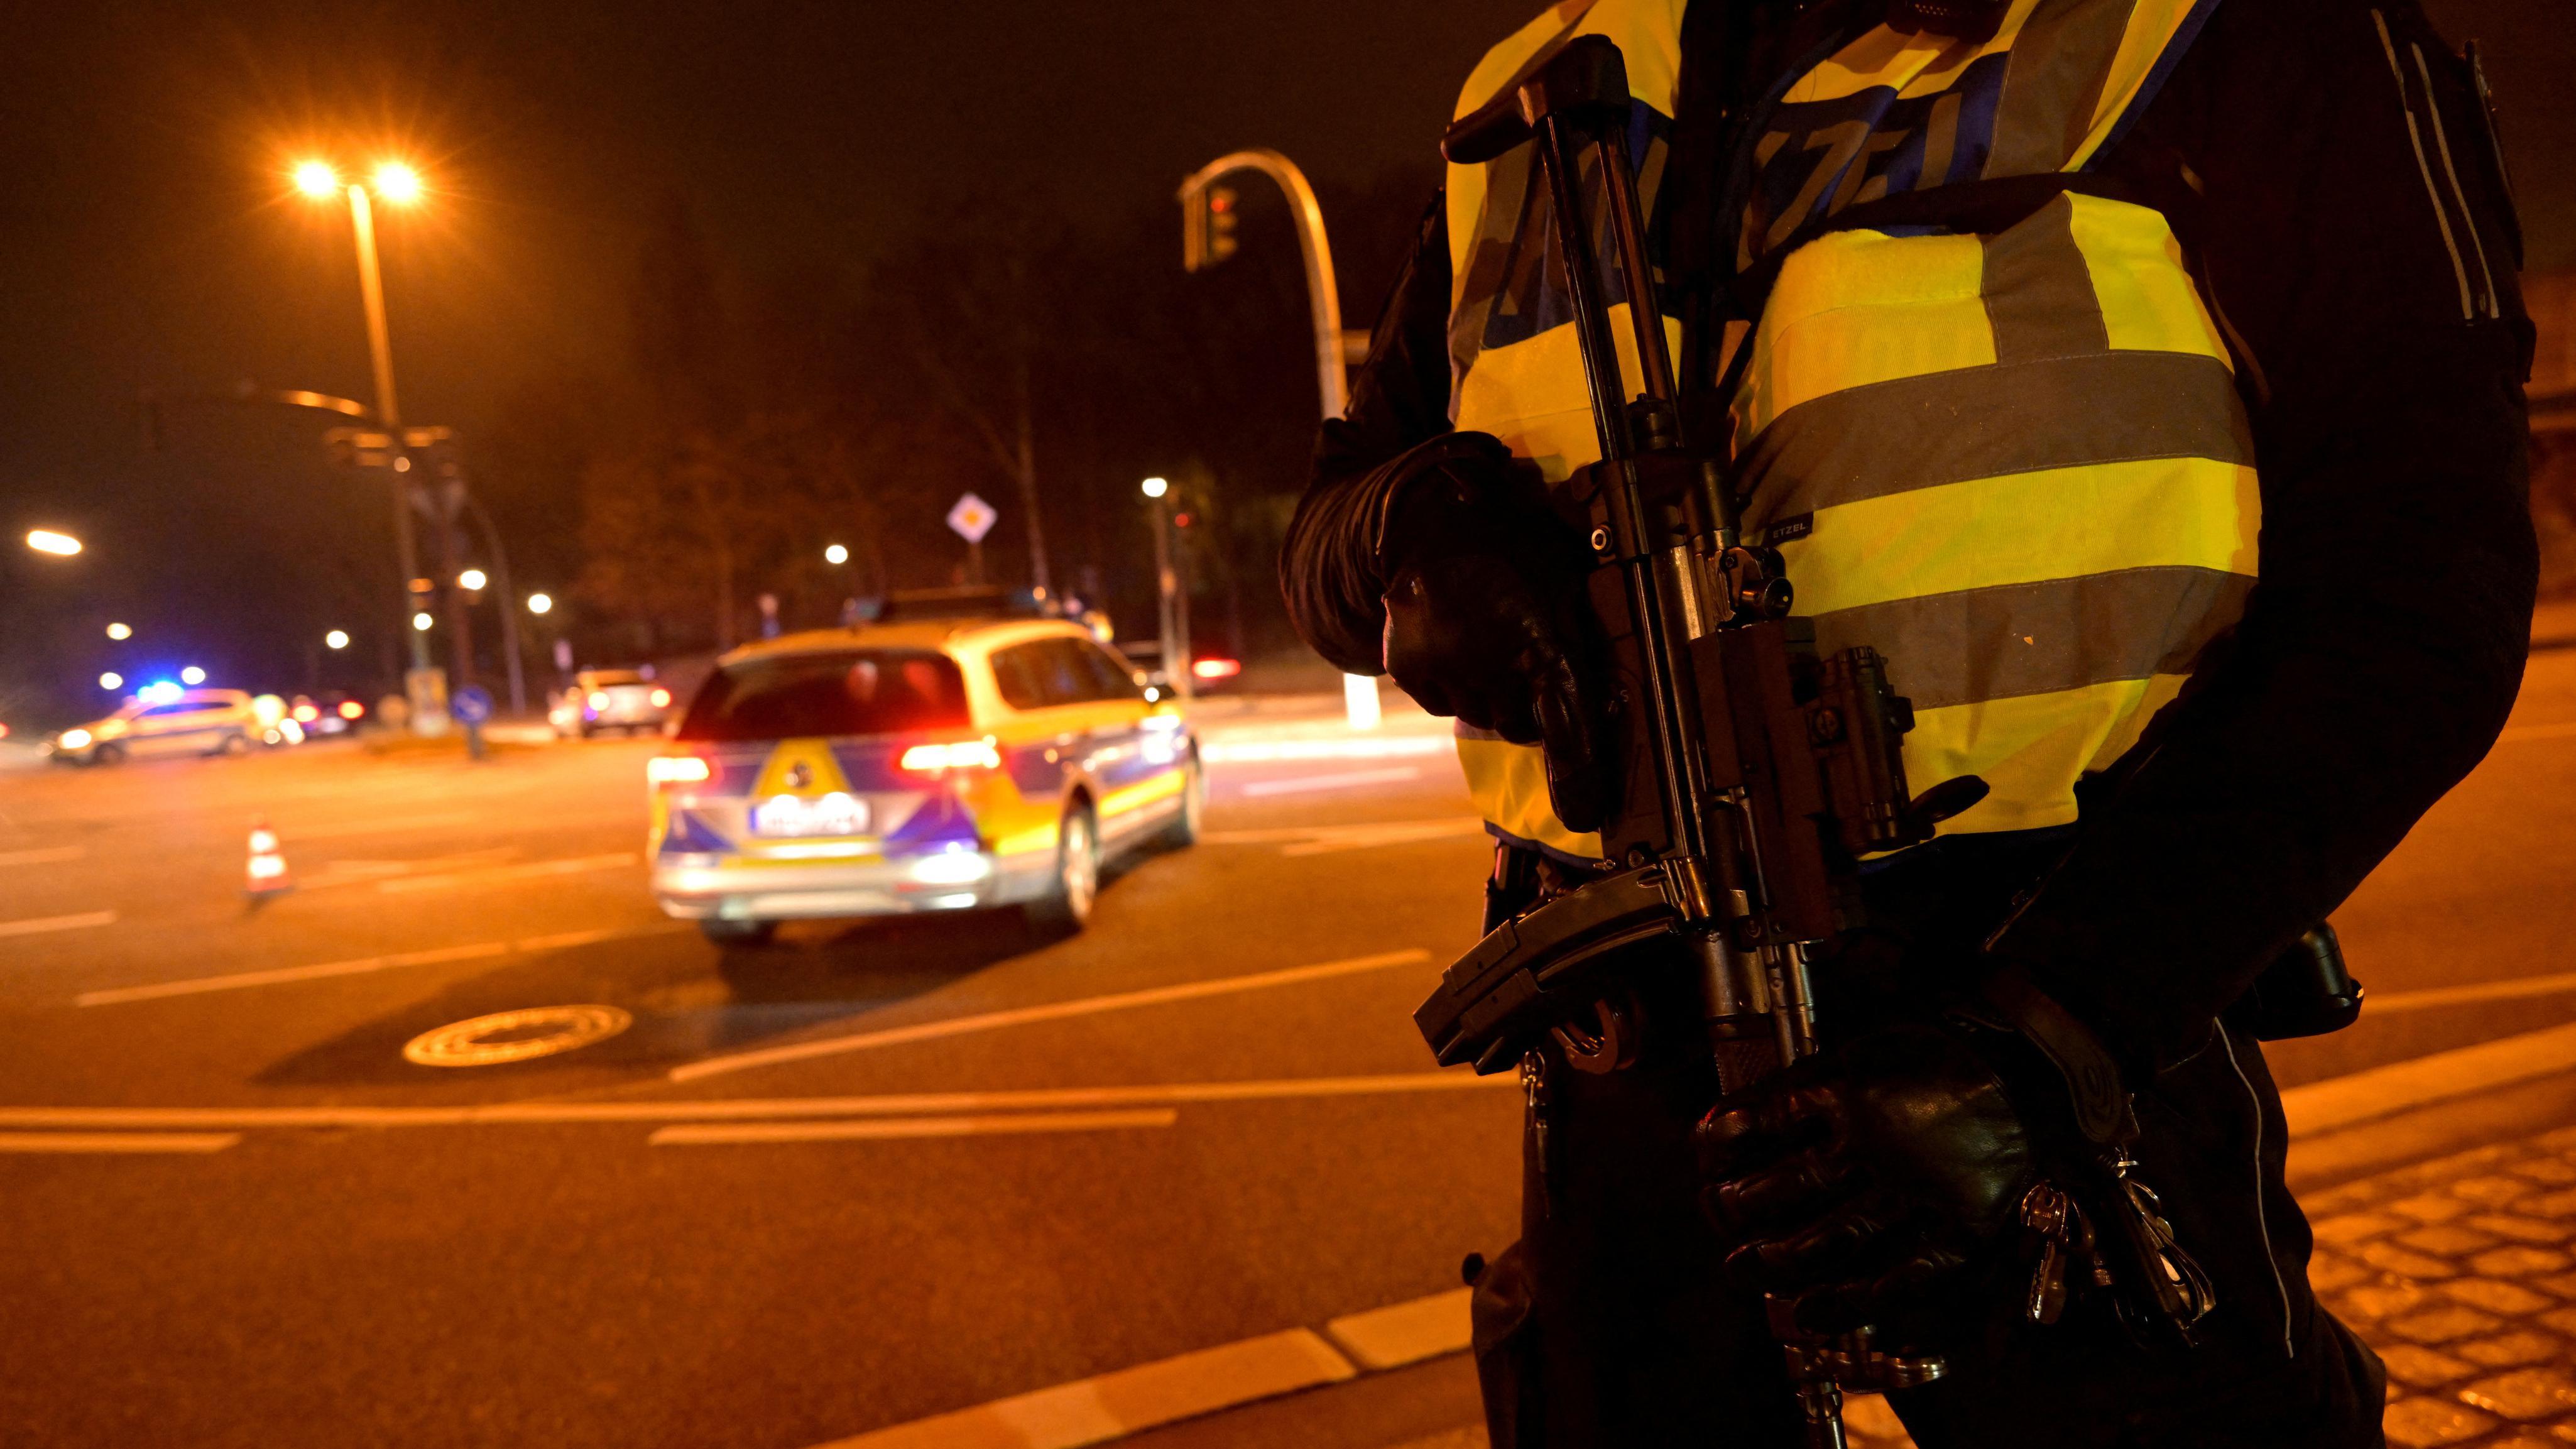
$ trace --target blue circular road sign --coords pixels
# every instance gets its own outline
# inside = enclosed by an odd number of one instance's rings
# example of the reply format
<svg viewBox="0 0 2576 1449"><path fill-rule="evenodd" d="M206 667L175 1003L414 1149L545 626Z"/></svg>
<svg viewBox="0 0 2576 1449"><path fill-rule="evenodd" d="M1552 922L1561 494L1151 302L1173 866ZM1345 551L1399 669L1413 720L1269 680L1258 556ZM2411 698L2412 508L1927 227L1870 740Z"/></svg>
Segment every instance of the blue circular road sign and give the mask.
<svg viewBox="0 0 2576 1449"><path fill-rule="evenodd" d="M456 692L450 700L450 712L457 719L468 724L479 724L488 720L493 713L494 703L490 693L478 685L468 685Z"/></svg>

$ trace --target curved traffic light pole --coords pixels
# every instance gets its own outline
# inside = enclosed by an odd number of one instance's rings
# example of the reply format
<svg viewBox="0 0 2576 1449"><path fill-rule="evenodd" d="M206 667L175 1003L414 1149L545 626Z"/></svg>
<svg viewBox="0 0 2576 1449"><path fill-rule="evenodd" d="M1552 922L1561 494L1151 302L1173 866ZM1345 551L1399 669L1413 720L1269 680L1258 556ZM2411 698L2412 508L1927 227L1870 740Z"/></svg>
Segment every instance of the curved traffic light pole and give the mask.
<svg viewBox="0 0 2576 1449"><path fill-rule="evenodd" d="M1367 336L1352 339L1343 332L1337 286L1324 221L1314 192L1300 168L1279 151L1259 147L1233 152L1216 159L1185 178L1177 194L1184 213L1184 269L1196 273L1221 263L1235 252L1233 192L1217 183L1240 171L1258 171L1273 180L1286 196L1298 230L1309 295L1321 411L1326 420L1342 417L1347 403L1345 367L1350 360L1353 340L1364 348ZM1344 694L1350 722L1356 728L1374 727L1379 716L1375 680L1346 674Z"/></svg>

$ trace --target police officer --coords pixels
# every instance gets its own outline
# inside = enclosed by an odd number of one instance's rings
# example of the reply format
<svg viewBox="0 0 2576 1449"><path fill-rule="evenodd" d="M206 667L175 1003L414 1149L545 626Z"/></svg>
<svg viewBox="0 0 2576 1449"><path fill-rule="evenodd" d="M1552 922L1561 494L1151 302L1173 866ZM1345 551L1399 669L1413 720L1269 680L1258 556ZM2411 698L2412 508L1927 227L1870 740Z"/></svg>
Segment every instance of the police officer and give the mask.
<svg viewBox="0 0 2576 1449"><path fill-rule="evenodd" d="M1729 450L1749 529L1780 550L1822 646L1874 644L1919 715L1905 751L1916 784L1975 773L1994 789L1929 843L1868 867L1869 920L1817 967L1832 1039L1821 1056L1718 1108L1683 997L1680 964L1638 951L1643 1054L1607 1074L1532 1059L1522 1238L1477 1291L1479 1365L1496 1445L1793 1444L1798 1430L1759 1295L1779 1295L1812 1327L1899 1321L1945 1337L1950 1376L1890 1397L1921 1445L2377 1445L2384 1379L2374 1355L2317 1304L2304 1276L2312 1239L2283 1179L2284 1121L2259 1045L2228 1013L2263 966L2333 909L2496 738L2518 687L2535 579L2521 387L2532 342L2515 283L2520 241L2481 79L2401 0L1570 0L1496 48L1468 81L1458 113L1483 105L1581 33L1618 43L1636 100L1629 144L1654 216L1659 306L1677 343L1691 441ZM1284 594L1305 639L1342 669L1388 673L1428 709L1457 717L1462 763L1499 844L1489 921L1599 870L1598 749L1610 708L1579 582L1588 562L1544 492L1593 456L1592 425L1528 150L1451 173L1379 326L1345 418L1328 422L1281 562ZM2138 1342L2098 1303L2043 1327L2016 1314L2018 1206L2058 1125L2083 1110L2088 1066L2124 1100L2137 1168L2215 1296L2189 1347Z"/></svg>

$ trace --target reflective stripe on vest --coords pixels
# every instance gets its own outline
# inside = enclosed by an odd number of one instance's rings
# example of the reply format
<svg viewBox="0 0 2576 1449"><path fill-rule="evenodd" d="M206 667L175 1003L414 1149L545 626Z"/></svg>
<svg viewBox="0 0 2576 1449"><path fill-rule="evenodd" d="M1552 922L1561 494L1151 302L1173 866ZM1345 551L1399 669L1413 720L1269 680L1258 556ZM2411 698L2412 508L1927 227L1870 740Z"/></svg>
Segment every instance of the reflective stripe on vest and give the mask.
<svg viewBox="0 0 2576 1449"><path fill-rule="evenodd" d="M1994 237L1832 232L1790 255L1764 312L1737 417L1747 526L1778 546L1823 650L1867 642L1888 656L1890 684L1913 701L1918 723L1904 746L1909 779L1920 787L1960 774L1984 776L1993 792L1943 833L2029 829L2073 821L2075 780L2124 754L2157 708L2174 696L2205 643L2238 617L2254 577L2259 504L2250 435L2225 350L2190 281L2164 217L2145 207L2069 193Z"/></svg>
<svg viewBox="0 0 2576 1449"><path fill-rule="evenodd" d="M2234 616L2253 569L2254 475L2231 374L2160 216L2140 208L2070 196L1998 238L1830 233L1791 254L1763 317L1738 423L1757 520L1772 524L1822 644L1873 643L1925 720L1908 740L1909 775L1920 787L1963 771L1986 774L1996 793L1947 830L2004 830L2071 819L2074 773L2113 760L2175 688L2197 645ZM1994 39L1972 46L1872 29L1787 86L1756 146L1740 259L1758 260L1814 220L1893 191L2082 168L2142 109L2215 0L2015 0ZM1529 147L1482 166L1450 168L1452 418L1458 428L1492 433L1554 482L1598 456L1593 424ZM1678 86L1681 0L1566 0L1488 54L1461 94L1457 115L1478 109L1577 34L1606 34L1626 55L1635 108L1629 148L1651 208ZM1460 728L1460 752L1471 790L1498 835L1597 858L1598 836L1568 831L1549 811L1538 751ZM1624 314L1613 316L1629 392L1638 390ZM1605 258L1604 294L1625 308L1623 281ZM2134 455L2132 422L2156 432L2153 455ZM1975 640L2022 638L2021 653L1993 653Z"/></svg>

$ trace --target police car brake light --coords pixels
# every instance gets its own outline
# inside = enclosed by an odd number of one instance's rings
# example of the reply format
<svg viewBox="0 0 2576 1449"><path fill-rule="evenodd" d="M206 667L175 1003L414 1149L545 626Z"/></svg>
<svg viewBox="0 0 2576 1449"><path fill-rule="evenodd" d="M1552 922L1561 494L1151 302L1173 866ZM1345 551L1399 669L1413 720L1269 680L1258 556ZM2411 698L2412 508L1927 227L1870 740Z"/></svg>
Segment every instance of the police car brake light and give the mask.
<svg viewBox="0 0 2576 1449"><path fill-rule="evenodd" d="M704 782L711 777L711 767L706 759L693 755L657 757L647 760L646 771L649 784L683 784Z"/></svg>
<svg viewBox="0 0 2576 1449"><path fill-rule="evenodd" d="M908 772L931 774L945 770L970 768L999 769L1000 762L994 739L988 738L974 741L918 745L908 748L900 758L899 767Z"/></svg>
<svg viewBox="0 0 2576 1449"><path fill-rule="evenodd" d="M1235 677L1241 673L1242 667L1240 661L1231 658L1210 657L1194 660L1190 666L1192 675L1197 679L1211 681Z"/></svg>

